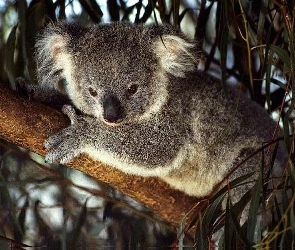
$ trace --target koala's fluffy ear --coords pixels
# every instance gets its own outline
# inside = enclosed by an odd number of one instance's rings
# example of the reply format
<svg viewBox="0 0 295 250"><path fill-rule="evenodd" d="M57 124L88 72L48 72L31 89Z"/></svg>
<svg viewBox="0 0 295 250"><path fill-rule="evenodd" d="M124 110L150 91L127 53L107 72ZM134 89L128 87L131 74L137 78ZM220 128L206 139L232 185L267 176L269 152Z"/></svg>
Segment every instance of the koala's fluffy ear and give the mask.
<svg viewBox="0 0 295 250"><path fill-rule="evenodd" d="M45 30L43 35L39 39L36 44L36 53L37 69L39 84L45 87L53 88L61 92L63 92L61 88L58 84L60 78L64 78L68 81L71 76L72 67L71 62L72 62L70 53L68 51L68 45L70 37L66 32L61 29L64 27L58 27L53 25L49 25ZM48 82L53 83L52 78L57 78L56 86L48 86Z"/></svg>
<svg viewBox="0 0 295 250"><path fill-rule="evenodd" d="M196 67L195 63L196 59L193 52L195 48L195 44L188 42L184 39L178 36L172 35L163 35L162 38L157 39L154 43L154 51L159 61L160 66L167 72L177 77L184 77L186 72L190 71L194 71Z"/></svg>

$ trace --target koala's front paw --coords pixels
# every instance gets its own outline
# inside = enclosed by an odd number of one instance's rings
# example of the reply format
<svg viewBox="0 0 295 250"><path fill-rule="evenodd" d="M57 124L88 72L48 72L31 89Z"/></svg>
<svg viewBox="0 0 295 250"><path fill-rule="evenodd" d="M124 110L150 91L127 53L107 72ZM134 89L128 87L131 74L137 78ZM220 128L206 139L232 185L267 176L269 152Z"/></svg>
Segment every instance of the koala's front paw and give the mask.
<svg viewBox="0 0 295 250"><path fill-rule="evenodd" d="M78 117L74 108L70 105L64 105L62 109L62 112L69 117L70 120L72 125L74 125L78 123Z"/></svg>
<svg viewBox="0 0 295 250"><path fill-rule="evenodd" d="M71 125L64 129L49 137L45 142L44 147L52 150L45 156L45 161L49 163L60 163L64 164L80 154L82 151L82 144L83 142L81 137L81 133L78 116L77 116L73 107L67 105L63 107L63 112L69 117L71 121Z"/></svg>
<svg viewBox="0 0 295 250"><path fill-rule="evenodd" d="M30 99L32 99L34 95L34 93L36 86L33 85L24 78L23 77L19 77L15 79L15 88L17 93L22 96L27 97Z"/></svg>

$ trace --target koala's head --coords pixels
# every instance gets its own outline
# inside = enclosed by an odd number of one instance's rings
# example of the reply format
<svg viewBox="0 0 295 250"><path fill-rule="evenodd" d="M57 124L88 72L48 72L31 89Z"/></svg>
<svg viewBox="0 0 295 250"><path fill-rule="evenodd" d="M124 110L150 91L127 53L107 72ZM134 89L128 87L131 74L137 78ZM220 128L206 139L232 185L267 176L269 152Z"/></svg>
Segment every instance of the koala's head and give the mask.
<svg viewBox="0 0 295 250"><path fill-rule="evenodd" d="M123 23L115 23L84 28L76 24L61 23L54 25L49 25L37 45L38 77L41 85L51 84L51 87L67 94L75 106L83 112L98 118L109 124L119 124L136 120L145 120L160 112L169 97L168 88L171 76L176 77L184 77L187 71L193 71L195 67L193 51L195 46L180 35L170 26L146 26ZM65 86L61 87L56 81L56 76L65 80Z"/></svg>

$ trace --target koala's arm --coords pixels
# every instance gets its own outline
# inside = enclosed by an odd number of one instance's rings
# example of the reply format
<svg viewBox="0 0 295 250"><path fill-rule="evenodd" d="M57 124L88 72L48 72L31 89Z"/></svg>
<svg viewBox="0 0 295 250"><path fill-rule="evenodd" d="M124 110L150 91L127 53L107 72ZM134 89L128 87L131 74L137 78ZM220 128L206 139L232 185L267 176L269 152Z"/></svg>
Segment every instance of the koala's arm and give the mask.
<svg viewBox="0 0 295 250"><path fill-rule="evenodd" d="M87 153L90 157L118 168L125 172L145 176L158 176L165 175L173 168L180 164L179 159L183 159L187 146L190 142L184 140L179 134L180 127L165 117L161 118L153 123L149 122L145 122L140 124L127 124L124 126L110 126L92 117L84 115L77 115L71 106L64 106L63 112L68 115L71 121L70 126L48 138L44 147L52 149L45 157L47 162L58 162L65 163L82 153ZM169 149L166 147L169 142Z"/></svg>
<svg viewBox="0 0 295 250"><path fill-rule="evenodd" d="M71 104L70 100L67 95L64 94L60 92L55 89L49 89L39 85L33 84L21 77L19 77L15 80L16 90L21 95L29 97L29 99L33 99L42 102L51 106L52 107L60 109L61 108L66 104Z"/></svg>

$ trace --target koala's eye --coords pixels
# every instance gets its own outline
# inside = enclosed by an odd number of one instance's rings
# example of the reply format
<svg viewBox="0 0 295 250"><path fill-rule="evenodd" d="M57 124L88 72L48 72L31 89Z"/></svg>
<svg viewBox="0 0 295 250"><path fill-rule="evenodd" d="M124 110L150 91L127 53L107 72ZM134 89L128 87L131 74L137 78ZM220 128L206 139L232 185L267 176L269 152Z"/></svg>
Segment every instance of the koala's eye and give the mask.
<svg viewBox="0 0 295 250"><path fill-rule="evenodd" d="M89 87L88 90L91 96L96 97L98 95L97 91L92 87Z"/></svg>
<svg viewBox="0 0 295 250"><path fill-rule="evenodd" d="M127 88L127 93L130 95L132 95L136 93L138 88L139 87L135 84L131 85Z"/></svg>

